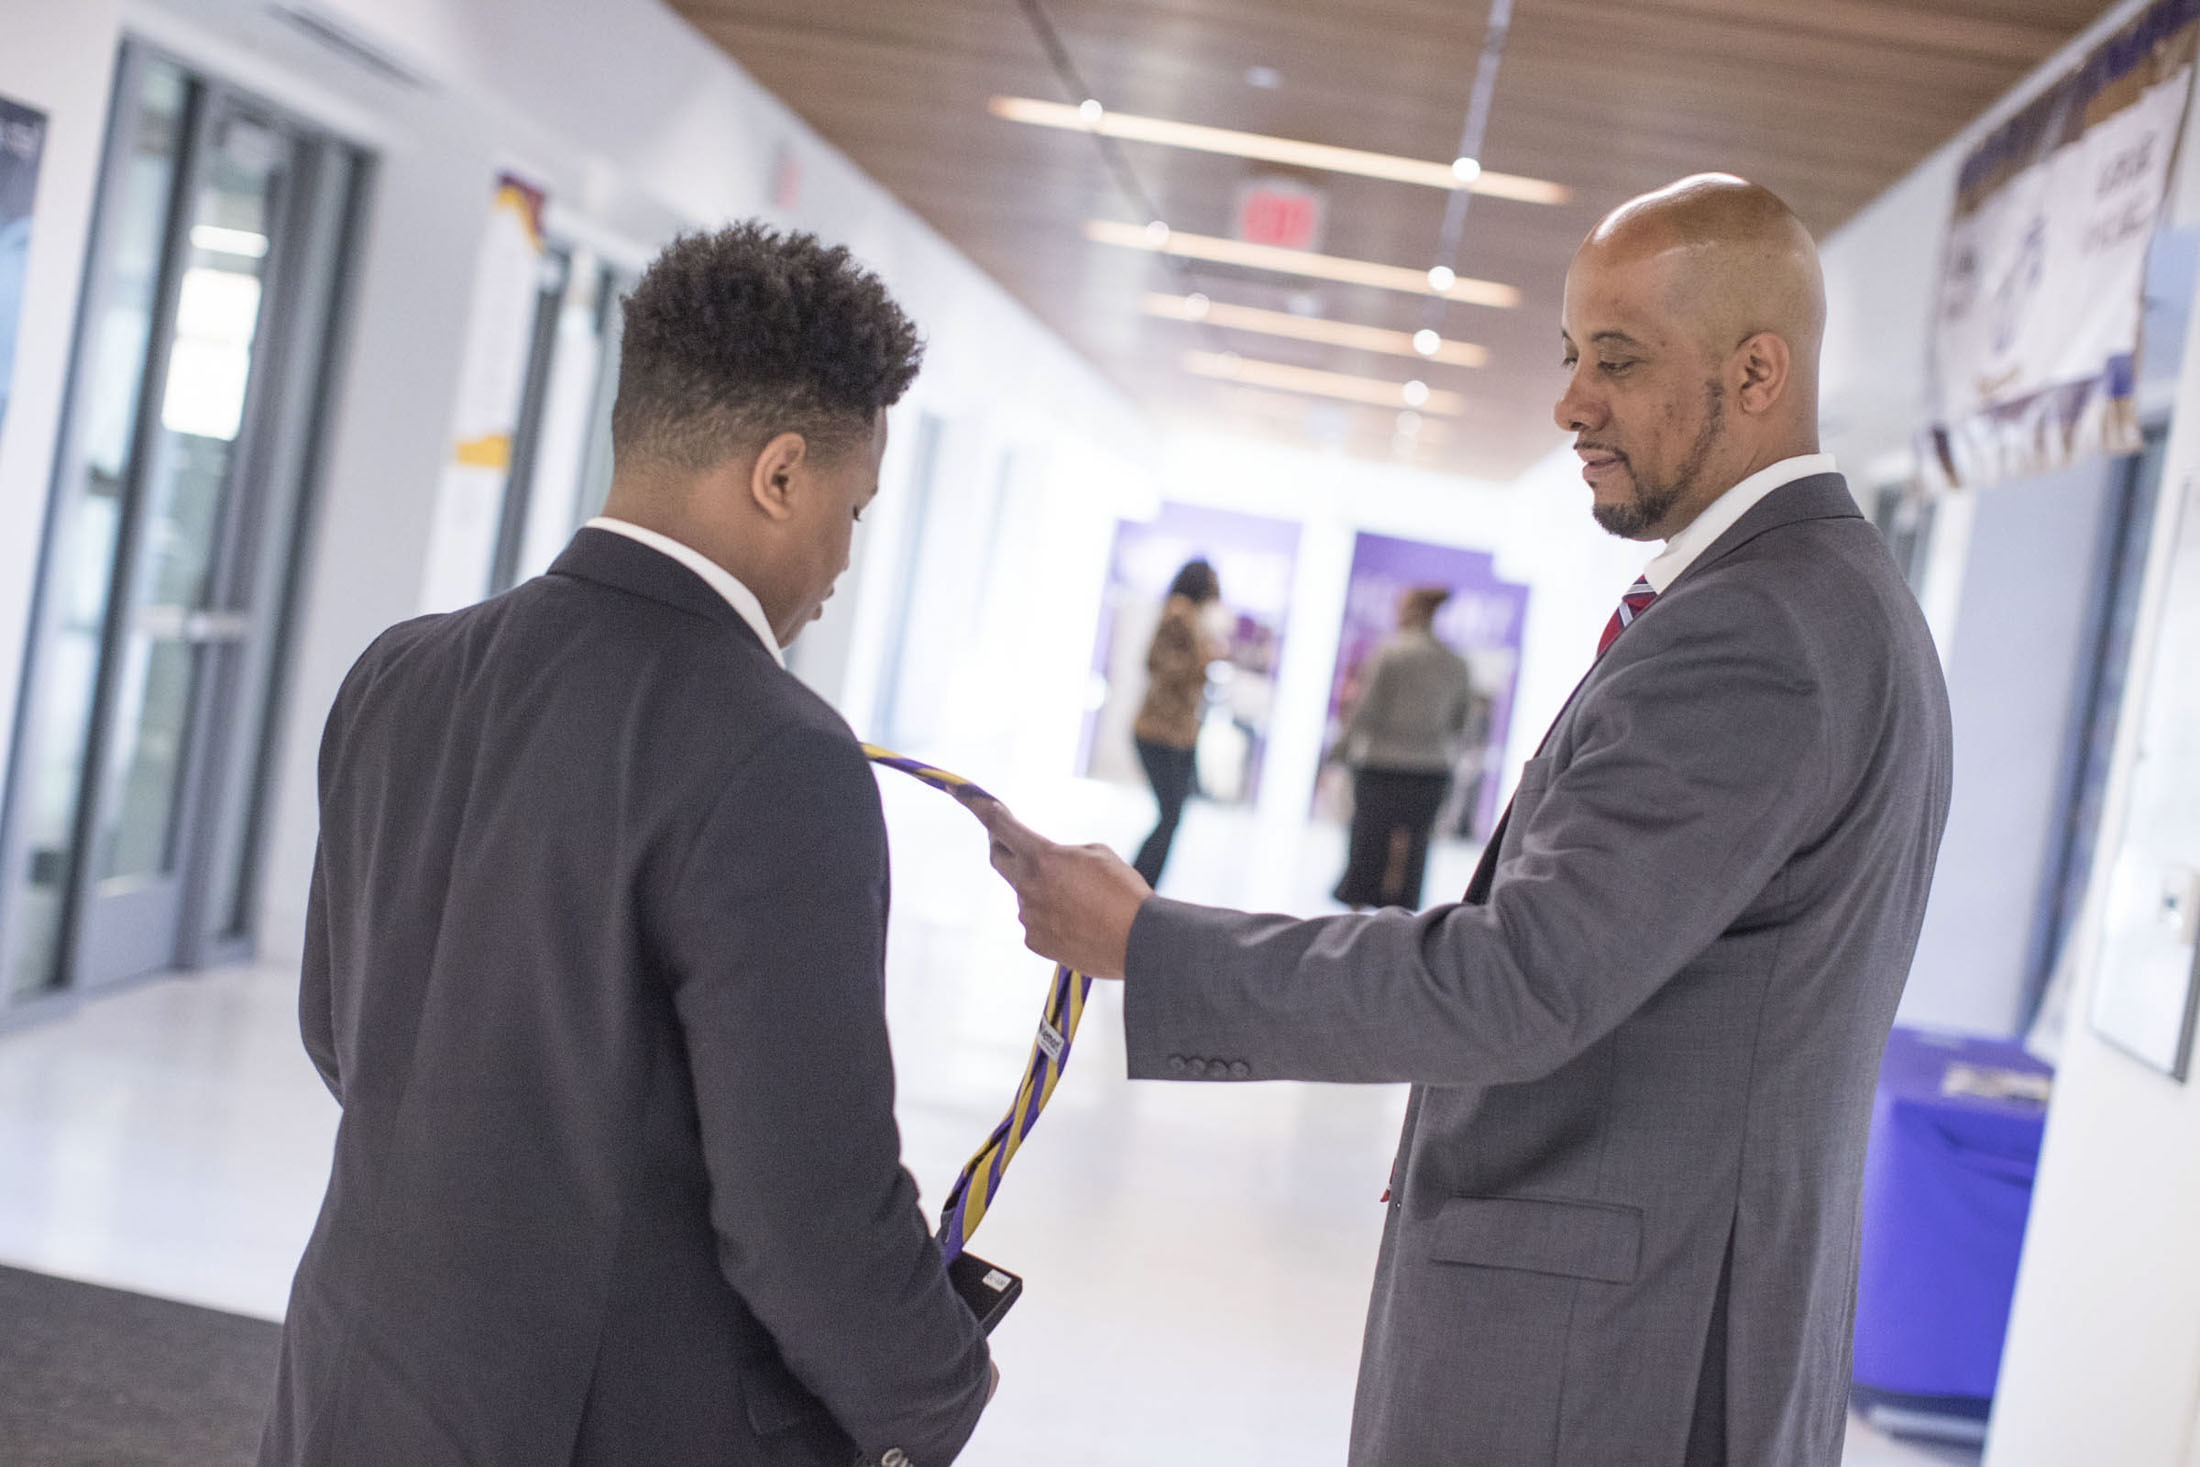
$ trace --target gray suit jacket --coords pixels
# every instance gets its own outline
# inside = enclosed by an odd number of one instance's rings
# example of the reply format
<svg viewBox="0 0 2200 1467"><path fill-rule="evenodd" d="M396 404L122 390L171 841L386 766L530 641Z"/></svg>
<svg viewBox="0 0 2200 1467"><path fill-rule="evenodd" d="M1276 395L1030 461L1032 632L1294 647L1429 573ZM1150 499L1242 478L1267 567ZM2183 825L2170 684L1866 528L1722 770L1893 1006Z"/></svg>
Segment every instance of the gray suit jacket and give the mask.
<svg viewBox="0 0 2200 1467"><path fill-rule="evenodd" d="M300 1000L306 1046L342 1107L329 1192L294 1285L262 1467L543 1467L561 1463L665 1467L850 1467L861 1451L941 1467L960 1451L986 1401L987 1351L974 1319L951 1290L900 1159L881 984L888 896L885 833L874 777L842 720L773 660L740 616L696 575L659 552L604 530L583 530L547 574L476 608L393 627L361 658L339 694L322 747L320 834Z"/></svg>
<svg viewBox="0 0 2200 1467"><path fill-rule="evenodd" d="M1594 667L1523 774L1511 811L1463 905L1303 921L1148 901L1131 934L1125 1019L1133 1077L1414 1083L1372 1300L1352 1438L1358 1467L1696 1467L1835 1467L1845 1425L1862 1157L1877 1067L1912 957L1948 802L1952 759L1945 686L1919 609L1837 475L1785 485L1755 506L1635 622Z"/></svg>

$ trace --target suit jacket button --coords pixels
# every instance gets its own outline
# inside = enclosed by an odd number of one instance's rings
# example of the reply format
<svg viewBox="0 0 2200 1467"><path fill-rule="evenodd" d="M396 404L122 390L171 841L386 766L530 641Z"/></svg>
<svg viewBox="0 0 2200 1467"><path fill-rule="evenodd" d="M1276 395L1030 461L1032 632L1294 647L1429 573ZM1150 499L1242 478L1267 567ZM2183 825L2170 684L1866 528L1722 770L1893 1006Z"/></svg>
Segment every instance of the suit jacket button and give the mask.
<svg viewBox="0 0 2200 1467"><path fill-rule="evenodd" d="M1173 1055L1168 1058L1168 1067L1172 1073L1184 1073L1187 1068L1187 1061L1185 1057L1180 1055Z"/></svg>
<svg viewBox="0 0 2200 1467"><path fill-rule="evenodd" d="M890 1447L879 1458L880 1467L910 1467L910 1460L905 1451L898 1447Z"/></svg>
<svg viewBox="0 0 2200 1467"><path fill-rule="evenodd" d="M1204 1058L1194 1057L1187 1060L1187 1066L1190 1073L1194 1075L1205 1075L1209 1064Z"/></svg>
<svg viewBox="0 0 2200 1467"><path fill-rule="evenodd" d="M1242 1079L1248 1078L1250 1074L1250 1064L1244 1061L1235 1061L1230 1066L1230 1073L1233 1078Z"/></svg>

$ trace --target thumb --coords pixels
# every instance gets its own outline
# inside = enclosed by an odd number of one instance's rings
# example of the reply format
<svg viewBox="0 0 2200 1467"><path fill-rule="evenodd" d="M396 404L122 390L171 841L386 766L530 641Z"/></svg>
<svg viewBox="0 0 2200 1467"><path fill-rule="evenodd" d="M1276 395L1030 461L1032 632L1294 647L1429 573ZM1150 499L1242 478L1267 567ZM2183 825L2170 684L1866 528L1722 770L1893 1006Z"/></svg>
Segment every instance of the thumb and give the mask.
<svg viewBox="0 0 2200 1467"><path fill-rule="evenodd" d="M1005 861L1021 861L1052 844L1047 839L1023 824L998 801L990 800L971 800L966 802L985 827L991 840L993 861L998 869Z"/></svg>

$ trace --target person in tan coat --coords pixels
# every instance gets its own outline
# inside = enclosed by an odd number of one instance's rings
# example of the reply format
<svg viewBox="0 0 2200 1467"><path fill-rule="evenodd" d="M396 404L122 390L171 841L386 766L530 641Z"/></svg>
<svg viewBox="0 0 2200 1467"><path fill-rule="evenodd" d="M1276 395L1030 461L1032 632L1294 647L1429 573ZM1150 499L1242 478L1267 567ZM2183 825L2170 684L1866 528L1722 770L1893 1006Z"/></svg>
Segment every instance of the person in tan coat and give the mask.
<svg viewBox="0 0 2200 1467"><path fill-rule="evenodd" d="M1201 625L1201 612L1220 598L1219 580L1211 564L1202 558L1187 562L1174 577L1147 656L1148 690L1133 726L1134 744L1158 804L1157 824L1143 842L1132 865L1150 886L1157 885L1193 782L1194 750L1205 702L1208 663L1218 654Z"/></svg>
<svg viewBox="0 0 2200 1467"><path fill-rule="evenodd" d="M1397 633L1370 658L1362 687L1334 753L1353 770L1353 806L1347 868L1334 893L1337 900L1355 908L1394 906L1420 908L1430 836L1448 790L1470 713L1472 689L1467 662L1435 637L1432 622L1451 593L1440 586L1410 590L1400 601Z"/></svg>

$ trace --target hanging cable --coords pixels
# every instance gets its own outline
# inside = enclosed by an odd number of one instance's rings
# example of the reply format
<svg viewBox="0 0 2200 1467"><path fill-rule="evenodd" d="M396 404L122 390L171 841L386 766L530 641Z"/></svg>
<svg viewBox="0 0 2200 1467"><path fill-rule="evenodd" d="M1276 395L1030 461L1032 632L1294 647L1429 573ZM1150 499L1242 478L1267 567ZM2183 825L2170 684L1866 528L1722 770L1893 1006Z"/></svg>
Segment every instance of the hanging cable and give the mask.
<svg viewBox="0 0 2200 1467"><path fill-rule="evenodd" d="M1449 195L1431 270L1455 271L1463 241L1473 181L1480 171L1481 155L1499 69L1509 32L1514 0L1492 0L1491 12L1470 95L1468 111L1453 167L1461 182ZM1445 299L1433 296L1423 315L1427 328L1440 329L1444 314Z"/></svg>

